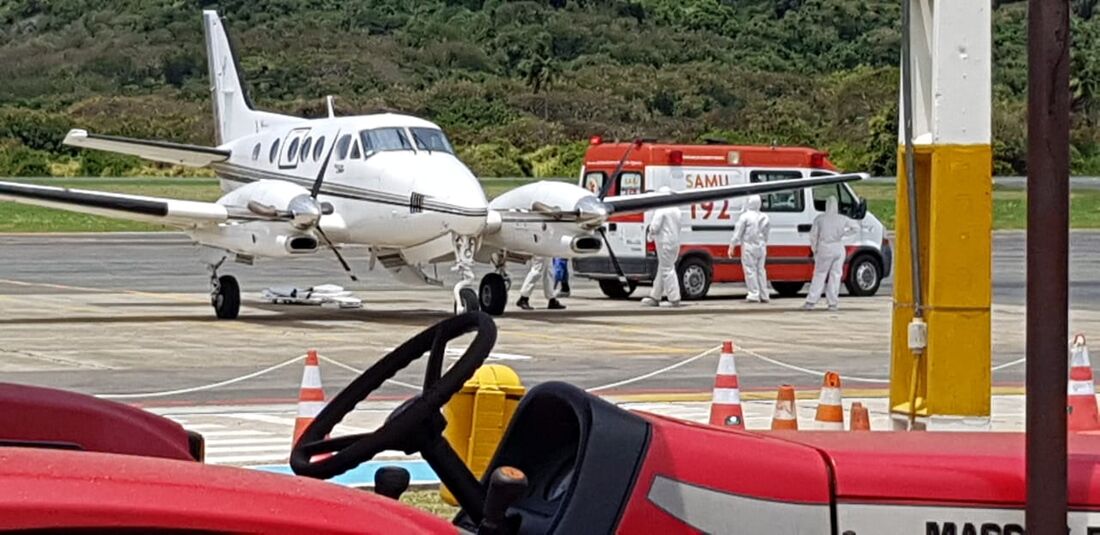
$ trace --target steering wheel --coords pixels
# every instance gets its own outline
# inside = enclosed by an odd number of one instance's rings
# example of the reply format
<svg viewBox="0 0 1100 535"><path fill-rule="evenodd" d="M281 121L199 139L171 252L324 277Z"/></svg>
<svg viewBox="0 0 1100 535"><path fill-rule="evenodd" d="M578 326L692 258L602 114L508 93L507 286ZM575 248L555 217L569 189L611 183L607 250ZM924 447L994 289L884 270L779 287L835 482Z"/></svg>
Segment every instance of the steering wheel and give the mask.
<svg viewBox="0 0 1100 535"><path fill-rule="evenodd" d="M328 479L346 472L371 459L383 451L396 450L409 454L419 452L453 494L466 513L476 522L480 522L484 509L485 493L478 481L442 435L447 423L440 410L485 361L495 343L497 330L490 316L482 312L470 312L444 320L414 336L378 361L328 402L305 431L290 453L290 465L295 474L320 479ZM362 401L402 370L430 350L422 392L395 409L377 431L326 439L336 425ZM476 330L476 336L459 359L441 376L444 353L449 341Z"/></svg>

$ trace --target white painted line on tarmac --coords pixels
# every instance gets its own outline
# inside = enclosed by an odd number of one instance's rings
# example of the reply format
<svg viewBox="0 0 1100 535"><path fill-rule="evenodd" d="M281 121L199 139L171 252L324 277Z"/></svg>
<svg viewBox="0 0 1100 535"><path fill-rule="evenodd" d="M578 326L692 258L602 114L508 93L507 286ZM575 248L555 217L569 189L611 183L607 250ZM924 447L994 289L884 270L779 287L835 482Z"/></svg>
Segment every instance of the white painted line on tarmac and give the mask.
<svg viewBox="0 0 1100 535"><path fill-rule="evenodd" d="M256 455L222 456L209 456L204 460L209 464L239 464L256 463L280 461L285 461L288 456L285 452L284 454Z"/></svg>
<svg viewBox="0 0 1100 535"><path fill-rule="evenodd" d="M253 413L227 413L221 416L234 418L242 420L273 424L292 427L295 425L295 417L277 416L269 414Z"/></svg>
<svg viewBox="0 0 1100 535"><path fill-rule="evenodd" d="M217 446L207 447L206 451L208 455L213 454L240 453L263 452L282 452L281 454L285 456L291 451L288 443L281 446L266 445L246 446L224 446L226 447Z"/></svg>
<svg viewBox="0 0 1100 535"><path fill-rule="evenodd" d="M261 437L270 436L270 433L256 430L228 430L224 431L213 431L202 434L207 438L216 437Z"/></svg>
<svg viewBox="0 0 1100 535"><path fill-rule="evenodd" d="M178 423L179 423L189 430L199 432L203 432L212 431L220 429L225 429L225 426L220 424L190 424L183 421L173 419Z"/></svg>
<svg viewBox="0 0 1100 535"><path fill-rule="evenodd" d="M286 445L289 449L290 437L273 437L271 438L252 438L230 439L225 439L213 441L207 443L208 448L213 447L232 446L236 445L241 446L265 444L280 445Z"/></svg>

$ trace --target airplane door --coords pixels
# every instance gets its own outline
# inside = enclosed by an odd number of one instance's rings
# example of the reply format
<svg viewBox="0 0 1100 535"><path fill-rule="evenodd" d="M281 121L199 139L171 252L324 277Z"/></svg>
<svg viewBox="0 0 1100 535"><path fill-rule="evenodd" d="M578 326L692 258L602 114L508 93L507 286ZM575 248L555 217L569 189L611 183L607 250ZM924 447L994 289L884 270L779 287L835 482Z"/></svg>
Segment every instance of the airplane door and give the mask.
<svg viewBox="0 0 1100 535"><path fill-rule="evenodd" d="M279 169L291 169L297 167L300 157L300 152L302 149L303 139L309 131L309 128L293 130L287 135L282 144L283 149L279 157Z"/></svg>

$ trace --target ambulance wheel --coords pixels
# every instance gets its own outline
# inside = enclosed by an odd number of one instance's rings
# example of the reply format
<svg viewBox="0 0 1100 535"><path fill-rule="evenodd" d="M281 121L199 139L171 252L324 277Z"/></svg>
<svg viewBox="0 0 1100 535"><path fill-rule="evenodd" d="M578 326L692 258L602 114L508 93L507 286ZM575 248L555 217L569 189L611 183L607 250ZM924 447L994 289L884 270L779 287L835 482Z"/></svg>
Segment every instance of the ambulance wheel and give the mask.
<svg viewBox="0 0 1100 535"><path fill-rule="evenodd" d="M707 294L712 281L712 272L710 263L699 257L688 257L679 262L678 271L682 300L699 300L704 298Z"/></svg>
<svg viewBox="0 0 1100 535"><path fill-rule="evenodd" d="M599 280L598 283L600 288L604 295L612 299L627 299L633 293L637 286L636 282L630 281L624 286L621 281L614 279L612 280Z"/></svg>
<svg viewBox="0 0 1100 535"><path fill-rule="evenodd" d="M781 297L797 297L806 284L803 282L777 281L772 281L772 286Z"/></svg>
<svg viewBox="0 0 1100 535"><path fill-rule="evenodd" d="M479 311L479 299L477 293L472 289L468 288L464 288L458 291L463 311L458 308L460 303L456 302L454 306L456 315L468 312L475 312Z"/></svg>
<svg viewBox="0 0 1100 535"><path fill-rule="evenodd" d="M489 273L482 278L479 289L480 306L481 310L493 316L499 316L503 314L507 305L508 295L508 290L506 281L504 277L497 273Z"/></svg>
<svg viewBox="0 0 1100 535"><path fill-rule="evenodd" d="M862 297L876 295L882 281L882 273L881 264L872 256L868 254L862 254L855 257L849 264L848 277L845 283L850 295Z"/></svg>
<svg viewBox="0 0 1100 535"><path fill-rule="evenodd" d="M235 277L228 275L223 275L218 278L217 287L212 298L212 304L218 319L234 319L238 317L240 308L241 298L239 285Z"/></svg>

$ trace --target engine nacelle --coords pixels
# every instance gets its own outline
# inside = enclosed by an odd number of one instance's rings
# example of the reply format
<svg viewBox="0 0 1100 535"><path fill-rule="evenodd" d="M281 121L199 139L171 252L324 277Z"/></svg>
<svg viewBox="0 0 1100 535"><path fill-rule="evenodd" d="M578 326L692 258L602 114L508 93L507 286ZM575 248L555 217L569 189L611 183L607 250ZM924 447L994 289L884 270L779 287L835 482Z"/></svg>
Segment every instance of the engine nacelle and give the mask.
<svg viewBox="0 0 1100 535"><path fill-rule="evenodd" d="M210 228L201 228L191 232L192 237L203 244L244 255L278 258L303 255L315 253L319 246L318 239L311 233L297 232L284 223L262 222L250 222L237 225L228 225Z"/></svg>
<svg viewBox="0 0 1100 535"><path fill-rule="evenodd" d="M534 222L514 222L504 221L496 233L486 236L484 241L489 245L507 251L529 253L538 256L572 258L598 254L602 249L602 241L598 236L585 232L578 232L571 224Z"/></svg>
<svg viewBox="0 0 1100 535"><path fill-rule="evenodd" d="M535 203L566 211L575 210L583 198L595 199L591 192L574 184L550 181L540 181L513 189L495 198L489 205L490 209L502 211L513 210L531 210Z"/></svg>
<svg viewBox="0 0 1100 535"><path fill-rule="evenodd" d="M555 210L566 212L572 211L595 199L591 192L575 185L559 182L541 181L514 189L496 198L491 202L485 243L503 250L542 256L572 258L597 254L602 250L602 240L589 229L582 228L576 221L571 219L556 221L535 210L536 204Z"/></svg>
<svg viewBox="0 0 1100 535"><path fill-rule="evenodd" d="M292 200L303 195L309 196L310 192L302 187L282 180L260 180L242 186L227 193L217 201L219 204L238 207L246 207L250 201L275 208L281 210L285 210L289 207Z"/></svg>

